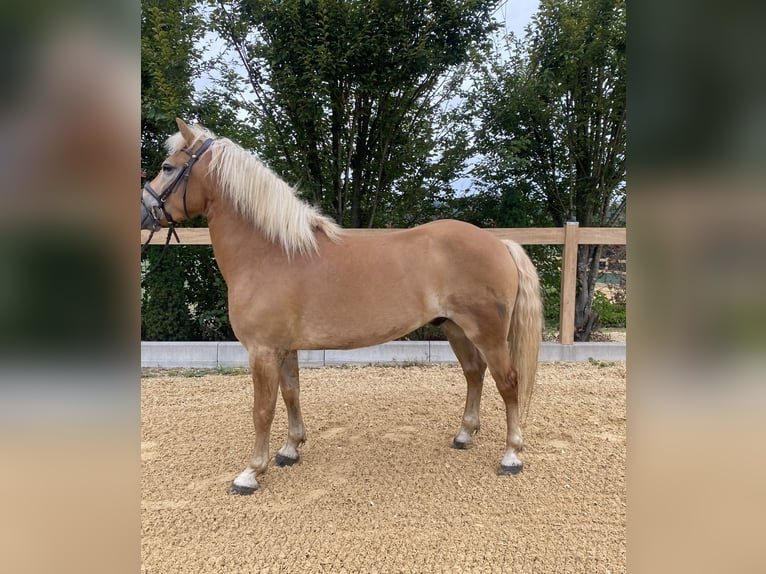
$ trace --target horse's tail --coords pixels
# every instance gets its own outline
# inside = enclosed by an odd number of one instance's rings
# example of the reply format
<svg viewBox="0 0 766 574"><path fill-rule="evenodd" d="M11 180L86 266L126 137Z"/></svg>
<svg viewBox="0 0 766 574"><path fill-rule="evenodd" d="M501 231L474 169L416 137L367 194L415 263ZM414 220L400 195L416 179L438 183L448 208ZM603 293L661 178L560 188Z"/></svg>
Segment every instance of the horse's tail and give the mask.
<svg viewBox="0 0 766 574"><path fill-rule="evenodd" d="M533 390L538 363L538 358L542 335L543 321L539 279L534 265L522 247L513 241L503 240L513 259L519 272L519 288L512 314L508 338L511 361L517 373L520 416L524 419L528 410Z"/></svg>

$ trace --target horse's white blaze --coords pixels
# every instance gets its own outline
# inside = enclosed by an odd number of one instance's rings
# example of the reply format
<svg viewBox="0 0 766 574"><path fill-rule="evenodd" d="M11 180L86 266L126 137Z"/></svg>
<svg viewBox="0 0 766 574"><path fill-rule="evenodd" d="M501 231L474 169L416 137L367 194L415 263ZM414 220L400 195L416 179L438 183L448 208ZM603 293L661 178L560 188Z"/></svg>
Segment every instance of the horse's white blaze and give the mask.
<svg viewBox="0 0 766 574"><path fill-rule="evenodd" d="M237 486L247 488L257 489L259 485L257 480L255 474L254 470L248 467L234 479L234 484Z"/></svg>

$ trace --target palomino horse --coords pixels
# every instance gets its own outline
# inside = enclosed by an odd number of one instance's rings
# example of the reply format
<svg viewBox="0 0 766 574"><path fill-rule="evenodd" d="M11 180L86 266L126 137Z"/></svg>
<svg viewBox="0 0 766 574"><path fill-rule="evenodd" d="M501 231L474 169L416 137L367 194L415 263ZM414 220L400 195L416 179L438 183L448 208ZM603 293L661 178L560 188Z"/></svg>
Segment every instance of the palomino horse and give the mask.
<svg viewBox="0 0 766 574"><path fill-rule="evenodd" d="M414 228L376 236L350 235L296 197L295 190L247 151L225 138L217 139L207 129L177 121L180 132L167 139L168 155L158 176L142 191L142 228L152 230L203 213L207 216L215 256L228 287L229 316L234 331L248 352L254 387L255 446L247 468L235 478L229 492L249 495L259 487L257 477L268 469L271 428L279 389L288 410L288 438L273 461L278 465L292 465L299 460L298 447L307 440L299 401L298 350L355 348L378 344L398 338L429 322L441 324L467 379L467 396L462 423L452 443L457 449L470 447L480 426L479 411L484 375L488 365L505 405L507 425L506 449L497 474L515 474L522 470L520 421L532 394L541 337L542 317L537 272L522 248L513 242L498 240L489 233L464 222L443 219Z"/></svg>

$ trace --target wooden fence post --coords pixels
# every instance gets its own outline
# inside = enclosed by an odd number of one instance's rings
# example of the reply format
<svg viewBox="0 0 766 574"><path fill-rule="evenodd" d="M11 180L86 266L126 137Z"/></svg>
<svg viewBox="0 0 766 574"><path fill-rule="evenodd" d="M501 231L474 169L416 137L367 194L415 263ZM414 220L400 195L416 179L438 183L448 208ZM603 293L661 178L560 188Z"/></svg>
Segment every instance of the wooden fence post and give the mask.
<svg viewBox="0 0 766 574"><path fill-rule="evenodd" d="M564 239L561 269L561 294L560 317L560 343L566 345L574 344L576 282L577 272L578 238L579 222L567 222L564 229Z"/></svg>

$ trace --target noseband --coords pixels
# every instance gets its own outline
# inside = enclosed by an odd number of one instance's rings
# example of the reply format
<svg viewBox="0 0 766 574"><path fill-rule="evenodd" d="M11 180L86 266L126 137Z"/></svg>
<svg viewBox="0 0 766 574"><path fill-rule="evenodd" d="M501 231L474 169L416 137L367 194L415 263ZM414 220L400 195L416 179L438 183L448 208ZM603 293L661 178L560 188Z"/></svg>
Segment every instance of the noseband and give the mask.
<svg viewBox="0 0 766 574"><path fill-rule="evenodd" d="M187 219L189 218L187 207L187 189L190 173L193 166L201 156L212 144L214 140L209 137L200 147L196 152L192 153L188 149L181 150L191 157L184 165L182 169L168 187L160 194L155 191L149 182L144 183L143 189L153 197L158 203L158 205L146 210L157 224L160 218L155 210L159 208L164 216L168 223L168 233L165 245L166 249L173 235L180 244L180 239L175 231L175 227L177 223L166 209L165 204L170 195L175 192L183 180L183 186L182 197L184 212ZM147 248L155 232L154 228L152 229L147 240L142 249L142 253Z"/></svg>

